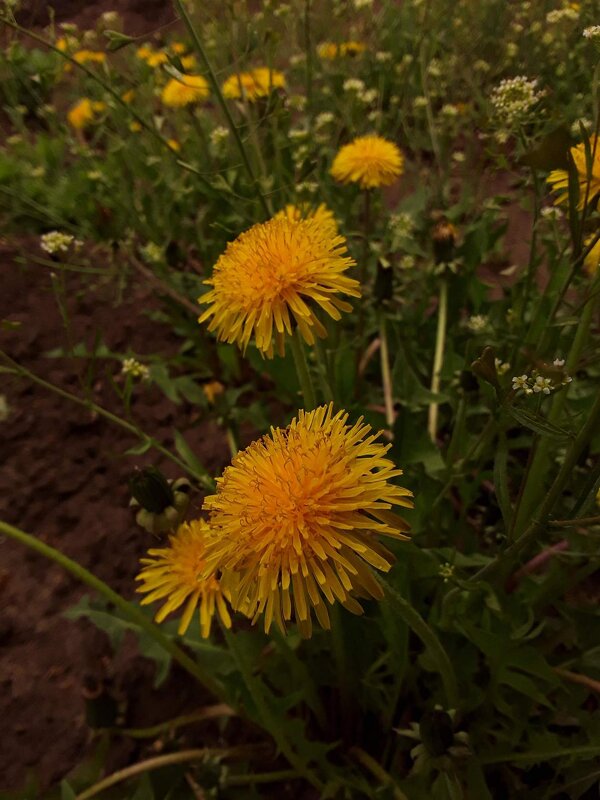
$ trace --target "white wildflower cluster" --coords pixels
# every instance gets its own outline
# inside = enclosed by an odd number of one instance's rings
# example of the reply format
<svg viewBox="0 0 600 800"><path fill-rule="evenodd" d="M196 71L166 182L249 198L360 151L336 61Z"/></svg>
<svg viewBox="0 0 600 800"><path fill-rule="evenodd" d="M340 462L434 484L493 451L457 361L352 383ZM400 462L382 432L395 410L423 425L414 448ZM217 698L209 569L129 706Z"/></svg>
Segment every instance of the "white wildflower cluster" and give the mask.
<svg viewBox="0 0 600 800"><path fill-rule="evenodd" d="M316 116L315 121L315 128L320 129L327 126L335 121L335 116L333 112L322 112Z"/></svg>
<svg viewBox="0 0 600 800"><path fill-rule="evenodd" d="M353 0L353 5L356 10L360 10L366 8L370 8L373 4L373 0Z"/></svg>
<svg viewBox="0 0 600 800"><path fill-rule="evenodd" d="M448 562L447 562L439 566L438 575L443 579L443 583L446 583L454 577L455 571L455 567Z"/></svg>
<svg viewBox="0 0 600 800"><path fill-rule="evenodd" d="M416 264L416 260L413 255L407 254L402 257L399 262L399 267L403 270L410 270L414 268Z"/></svg>
<svg viewBox="0 0 600 800"><path fill-rule="evenodd" d="M349 78L344 81L343 86L344 91L348 92L352 92L357 94L362 93L365 89L365 85L363 81L359 79L355 78Z"/></svg>
<svg viewBox="0 0 600 800"><path fill-rule="evenodd" d="M537 370L533 370L531 375L523 374L519 376L513 376L512 381L512 389L516 391L522 390L526 395L539 394L548 395L560 386L565 386L572 382L572 378L565 372L560 380L556 381L549 377L540 374ZM552 365L558 369L562 369L565 363L564 359L556 358Z"/></svg>
<svg viewBox="0 0 600 800"><path fill-rule="evenodd" d="M134 358L125 358L122 362L122 367L121 372L125 375L134 378L138 378L141 380L145 380L149 378L149 368Z"/></svg>
<svg viewBox="0 0 600 800"><path fill-rule="evenodd" d="M298 53L294 54L290 57L289 62L291 66L298 66L302 64L306 61L306 55L303 51L302 53Z"/></svg>
<svg viewBox="0 0 600 800"><path fill-rule="evenodd" d="M404 212L399 212L390 216L388 225L394 239L408 239L412 234L415 227L415 221L411 214Z"/></svg>
<svg viewBox="0 0 600 800"><path fill-rule="evenodd" d="M583 37L600 43L600 25L595 25L585 28L583 32Z"/></svg>
<svg viewBox="0 0 600 800"><path fill-rule="evenodd" d="M50 254L56 254L62 252L66 252L74 241L74 235L64 233L57 231L51 231L41 236L40 241L40 247L46 252Z"/></svg>
<svg viewBox="0 0 600 800"><path fill-rule="evenodd" d="M544 91L537 91L538 81L524 76L502 80L492 92L490 99L498 117L508 124L514 123L527 114L544 95Z"/></svg>
<svg viewBox="0 0 600 800"><path fill-rule="evenodd" d="M510 368L510 363L506 362L502 362L501 358L495 358L495 365L497 373L500 376L504 375Z"/></svg>
<svg viewBox="0 0 600 800"><path fill-rule="evenodd" d="M447 103L442 106L441 111L441 115L445 117L450 119L455 118L459 115L459 108L453 104Z"/></svg>
<svg viewBox="0 0 600 800"><path fill-rule="evenodd" d="M413 106L415 110L418 109L426 108L428 104L427 98L424 96L416 96L413 101Z"/></svg>
<svg viewBox="0 0 600 800"><path fill-rule="evenodd" d="M437 59L432 59L428 65L426 69L427 75L432 78L437 78L441 77L442 73L442 66L441 62Z"/></svg>
<svg viewBox="0 0 600 800"><path fill-rule="evenodd" d="M319 183L312 181L305 181L297 184L296 186L296 190L298 194L312 195L316 194L319 190Z"/></svg>
<svg viewBox="0 0 600 800"><path fill-rule="evenodd" d="M488 328L489 322L488 318L486 316L477 314L479 315L472 315L468 320L466 324L469 329L474 333L480 333L484 331Z"/></svg>
<svg viewBox="0 0 600 800"><path fill-rule="evenodd" d="M211 144L215 149L219 149L228 138L229 136L229 129L223 126L216 126L210 133L209 137Z"/></svg>
<svg viewBox="0 0 600 800"><path fill-rule="evenodd" d="M302 141L307 139L309 133L307 129L302 127L292 128L289 131L289 138L295 142Z"/></svg>
<svg viewBox="0 0 600 800"><path fill-rule="evenodd" d="M543 219L551 221L557 221L564 217L563 212L558 207L554 206L544 206L540 211L540 215Z"/></svg>
<svg viewBox="0 0 600 800"><path fill-rule="evenodd" d="M571 7L565 7L565 8L553 10L547 13L546 20L548 24L557 24L566 21L574 21L578 19L579 15L577 10Z"/></svg>
<svg viewBox="0 0 600 800"><path fill-rule="evenodd" d="M375 60L379 63L389 63L392 59L392 53L388 51L377 51L375 54Z"/></svg>
<svg viewBox="0 0 600 800"><path fill-rule="evenodd" d="M160 264L163 260L163 248L159 245L153 242L150 242L141 248L141 253L145 262L152 264Z"/></svg>

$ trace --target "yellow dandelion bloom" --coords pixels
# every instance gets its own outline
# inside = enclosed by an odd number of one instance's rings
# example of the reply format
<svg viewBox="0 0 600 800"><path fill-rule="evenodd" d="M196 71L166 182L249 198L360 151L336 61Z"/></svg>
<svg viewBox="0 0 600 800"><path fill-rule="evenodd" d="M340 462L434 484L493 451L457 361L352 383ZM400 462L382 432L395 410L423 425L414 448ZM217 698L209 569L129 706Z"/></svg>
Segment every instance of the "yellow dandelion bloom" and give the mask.
<svg viewBox="0 0 600 800"><path fill-rule="evenodd" d="M94 119L98 104L92 101L88 98L82 98L70 108L67 114L67 119L70 125L76 130L80 131L86 128Z"/></svg>
<svg viewBox="0 0 600 800"><path fill-rule="evenodd" d="M175 152L179 152L181 148L181 146L178 140L171 138L167 140L167 143L171 150Z"/></svg>
<svg viewBox="0 0 600 800"><path fill-rule="evenodd" d="M202 388L207 400L210 405L214 404L216 397L220 396L225 390L224 386L221 382L217 381L211 381L203 384Z"/></svg>
<svg viewBox="0 0 600 800"><path fill-rule="evenodd" d="M285 216L255 225L230 243L215 265L212 278L204 282L212 288L198 300L210 307L198 318L201 323L210 319L209 330L216 330L219 338L230 343L236 342L244 351L253 335L258 349L266 356L272 357L274 341L280 354L284 353L285 334L291 335L294 322L307 344L314 344L314 333L324 338L326 330L315 314L315 304L336 320L351 309L350 304L336 297L340 293L356 297L360 296L359 282L342 274L356 262L348 256L344 237L332 234L331 227L316 220L291 220Z"/></svg>
<svg viewBox="0 0 600 800"><path fill-rule="evenodd" d="M233 75L226 79L222 86L223 96L228 99L246 99L250 102L255 102L258 98L267 96L272 89L285 87L285 78L282 72L265 68L257 68L249 72L244 72Z"/></svg>
<svg viewBox="0 0 600 800"><path fill-rule="evenodd" d="M308 203L302 203L298 205L289 204L275 215L275 219L284 217L292 221L298 221L304 219L317 221L325 229L329 230L330 234L334 236L338 234L338 226L332 211L326 205L322 203L315 208Z"/></svg>
<svg viewBox="0 0 600 800"><path fill-rule="evenodd" d="M293 617L305 637L312 633L311 611L324 629L330 627L326 603L338 601L352 613L363 613L357 597L382 598L382 592L368 565L388 572L394 556L376 540L378 534L405 540L408 523L390 510L394 506L412 507L411 492L389 482L403 473L385 456L390 446L380 443L362 418L351 427L346 411L334 413L332 404L299 414L286 429L276 429L236 455L217 483L217 493L204 500L215 536L208 554L209 565L224 571L224 582L231 592L233 606L257 620L263 613L266 632L274 621L282 631Z"/></svg>
<svg viewBox="0 0 600 800"><path fill-rule="evenodd" d="M196 57L192 54L184 56L182 56L180 60L181 60L181 64L183 68L187 71L195 69L197 66L197 61Z"/></svg>
<svg viewBox="0 0 600 800"><path fill-rule="evenodd" d="M570 149L571 154L577 171L579 184L579 197L578 210L583 210L587 194L588 203L592 202L600 192L600 142L594 137L590 137L590 146L592 157L591 173L589 181L585 149L585 144L581 143ZM547 179L553 191L562 192L556 199L556 204L568 203L568 188L569 178L567 170L554 170L549 175Z"/></svg>
<svg viewBox="0 0 600 800"><path fill-rule="evenodd" d="M369 135L356 138L350 143L342 147L335 156L330 172L335 179L343 183L358 183L362 189L366 189L389 185L395 182L402 173L404 160L401 150L392 142L375 135Z"/></svg>
<svg viewBox="0 0 600 800"><path fill-rule="evenodd" d="M149 44L145 44L141 46L136 50L136 57L142 60L146 61L149 56L154 52L153 48L148 45Z"/></svg>
<svg viewBox="0 0 600 800"><path fill-rule="evenodd" d="M63 36L58 38L55 43L57 49L62 52L66 52L69 48L69 44L66 37Z"/></svg>
<svg viewBox="0 0 600 800"><path fill-rule="evenodd" d="M211 529L204 520L199 519L181 525L175 534L169 537L169 546L162 548L149 549L147 558L140 559L143 567L136 579L142 583L136 590L147 595L141 601L142 606L164 598L166 601L154 618L160 623L170 614L186 603L178 630L181 636L188 628L195 610L199 608L201 635L205 638L209 636L213 616L216 610L224 625L229 628L231 620L226 601L227 595L214 574L205 576L207 547L211 538Z"/></svg>
<svg viewBox="0 0 600 800"><path fill-rule="evenodd" d="M130 122L129 127L130 131L134 133L140 132L142 130L142 126L137 120L133 120L135 121Z"/></svg>
<svg viewBox="0 0 600 800"><path fill-rule="evenodd" d="M73 53L73 58L78 64L95 63L105 63L106 59L106 54L99 51L94 51L86 49L83 49Z"/></svg>
<svg viewBox="0 0 600 800"><path fill-rule="evenodd" d="M184 43L180 42L173 42L171 45L171 51L177 55L181 55L187 52L187 47Z"/></svg>
<svg viewBox="0 0 600 800"><path fill-rule="evenodd" d="M592 248L585 258L584 263L584 268L590 277L593 277L597 272L600 266L600 239ZM594 237L589 237L586 241L586 247L590 245Z"/></svg>
<svg viewBox="0 0 600 800"><path fill-rule="evenodd" d="M163 103L170 107L182 107L187 105L205 100L209 95L209 86L204 77L197 75L181 75L181 78L173 78L168 81L162 92L161 98Z"/></svg>
<svg viewBox="0 0 600 800"><path fill-rule="evenodd" d="M157 51L151 53L147 56L146 61L149 67L154 68L158 67L168 62L168 55L163 51Z"/></svg>
<svg viewBox="0 0 600 800"><path fill-rule="evenodd" d="M318 45L317 50L319 57L325 60L333 60L339 57L348 56L355 57L366 50L366 45L360 42L354 41L350 41L344 43L338 44L330 42L324 42Z"/></svg>

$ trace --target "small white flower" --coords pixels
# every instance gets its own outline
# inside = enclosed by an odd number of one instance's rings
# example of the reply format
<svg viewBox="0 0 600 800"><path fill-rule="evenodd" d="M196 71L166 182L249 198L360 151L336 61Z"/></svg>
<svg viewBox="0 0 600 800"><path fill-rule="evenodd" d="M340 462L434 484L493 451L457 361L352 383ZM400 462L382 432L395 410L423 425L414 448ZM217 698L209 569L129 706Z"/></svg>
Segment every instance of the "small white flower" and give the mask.
<svg viewBox="0 0 600 800"><path fill-rule="evenodd" d="M410 255L404 255L400 260L399 265L401 269L406 270L410 270L414 268L416 264L416 260L414 256Z"/></svg>
<svg viewBox="0 0 600 800"><path fill-rule="evenodd" d="M482 315L472 315L467 322L467 326L472 332L477 333L484 331L488 325L488 320L486 316Z"/></svg>
<svg viewBox="0 0 600 800"><path fill-rule="evenodd" d="M466 154L462 151L455 151L452 155L452 159L457 163L464 163L466 159Z"/></svg>
<svg viewBox="0 0 600 800"><path fill-rule="evenodd" d="M543 91L537 90L537 79L531 80L524 76L518 76L514 78L502 80L491 93L490 100L499 119L508 124L515 123L525 116L544 95Z"/></svg>
<svg viewBox="0 0 600 800"><path fill-rule="evenodd" d="M334 122L335 116L333 112L321 112L315 119L315 127L318 129L326 126Z"/></svg>
<svg viewBox="0 0 600 800"><path fill-rule="evenodd" d="M57 231L51 231L41 236L40 241L40 247L49 254L56 254L60 252L66 252L74 240L74 236Z"/></svg>
<svg viewBox="0 0 600 800"><path fill-rule="evenodd" d="M131 376L133 378L138 378L142 380L145 380L149 378L149 368L145 365L133 358L125 358L122 362L122 368L121 370L122 374Z"/></svg>
<svg viewBox="0 0 600 800"><path fill-rule="evenodd" d="M414 98L413 102L413 106L415 109L419 109L427 107L428 103L427 98L423 96L418 96Z"/></svg>
<svg viewBox="0 0 600 800"><path fill-rule="evenodd" d="M223 126L216 126L210 133L209 137L211 144L215 149L219 149L224 142L228 139L229 135L229 129Z"/></svg>
<svg viewBox="0 0 600 800"><path fill-rule="evenodd" d="M542 376L537 376L533 385L532 389L534 393L543 393L549 395L553 387L550 379Z"/></svg>
<svg viewBox="0 0 600 800"><path fill-rule="evenodd" d="M439 566L438 575L442 578L444 583L447 583L450 579L454 577L455 569L453 565L447 562Z"/></svg>
<svg viewBox="0 0 600 800"><path fill-rule="evenodd" d="M145 246L141 248L141 253L145 261L152 264L158 264L163 262L163 249L157 244L153 242L148 242Z"/></svg>
<svg viewBox="0 0 600 800"><path fill-rule="evenodd" d="M375 60L380 63L385 63L389 62L392 58L392 53L388 51L378 51L375 55Z"/></svg>
<svg viewBox="0 0 600 800"><path fill-rule="evenodd" d="M600 40L600 25L596 25L585 28L583 32L583 37L588 39L595 40Z"/></svg>
<svg viewBox="0 0 600 800"><path fill-rule="evenodd" d="M553 364L554 366L559 367L563 367L565 363L565 359L561 359L557 357L557 358L554 359Z"/></svg>
<svg viewBox="0 0 600 800"><path fill-rule="evenodd" d="M521 389L526 390L528 389L528 383L529 379L527 375L525 374L519 376L514 376L512 379L512 389L517 390Z"/></svg>
<svg viewBox="0 0 600 800"><path fill-rule="evenodd" d="M453 118L457 117L459 113L459 109L455 105L447 103L449 104L444 104L441 110L442 115L449 118Z"/></svg>
<svg viewBox="0 0 600 800"><path fill-rule="evenodd" d="M510 368L510 363L506 362L502 362L500 358L495 358L495 363L497 374L501 375L505 374Z"/></svg>
<svg viewBox="0 0 600 800"><path fill-rule="evenodd" d="M564 215L562 211L558 207L554 206L544 206L540 211L540 215L543 219L550 220L557 220L561 219Z"/></svg>
<svg viewBox="0 0 600 800"><path fill-rule="evenodd" d="M365 85L363 81L359 79L355 78L349 78L344 81L343 86L344 91L348 92L352 92L358 94L362 94L365 89Z"/></svg>

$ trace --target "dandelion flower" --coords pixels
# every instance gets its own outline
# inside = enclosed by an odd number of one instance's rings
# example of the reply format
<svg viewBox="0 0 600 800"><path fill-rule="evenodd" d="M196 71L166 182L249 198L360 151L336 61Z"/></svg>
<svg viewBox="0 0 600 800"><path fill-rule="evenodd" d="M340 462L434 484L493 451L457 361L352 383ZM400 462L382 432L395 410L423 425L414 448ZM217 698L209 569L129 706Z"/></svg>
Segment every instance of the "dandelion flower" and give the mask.
<svg viewBox="0 0 600 800"><path fill-rule="evenodd" d="M408 523L390 510L394 506L412 507L411 492L390 482L403 473L385 456L390 446L380 443L362 418L351 427L346 411L334 412L331 404L309 412L301 411L286 429L276 429L236 455L217 483L217 493L204 500L215 535L208 557L209 563L226 574L225 584L231 591L232 605L257 620L262 613L266 632L274 620L282 631L293 616L304 636L310 636L312 610L323 628L330 627L326 603L340 602L347 610L359 614L364 610L355 596L380 599L383 593L368 566L387 572L394 556L376 540L377 533L404 541Z"/></svg>
<svg viewBox="0 0 600 800"><path fill-rule="evenodd" d="M330 42L324 42L318 45L317 50L319 57L325 60L333 60L339 57L349 56L354 57L360 54L366 50L366 44L356 41L351 41L338 44Z"/></svg>
<svg viewBox="0 0 600 800"><path fill-rule="evenodd" d="M202 76L196 75L182 75L178 78L173 78L169 80L163 89L161 97L163 103L170 107L182 107L205 100L209 95L209 87L207 82Z"/></svg>
<svg viewBox="0 0 600 800"><path fill-rule="evenodd" d="M226 79L222 86L223 97L230 99L246 99L250 102L254 102L261 97L267 96L272 89L285 87L285 78L282 72L265 68L257 68L249 72L235 74Z"/></svg>
<svg viewBox="0 0 600 800"><path fill-rule="evenodd" d="M83 98L76 102L67 113L67 119L70 125L76 130L80 131L87 127L95 118L96 113L101 112L106 108L105 102L97 101L93 101L88 98Z"/></svg>
<svg viewBox="0 0 600 800"><path fill-rule="evenodd" d="M94 51L87 49L83 49L73 53L73 58L78 64L97 63L101 64L106 62L106 53L99 51Z"/></svg>
<svg viewBox="0 0 600 800"><path fill-rule="evenodd" d="M214 574L205 576L207 547L211 538L211 529L204 520L199 519L181 525L175 534L169 537L169 546L162 548L149 549L147 558L140 559L143 567L136 579L142 583L136 590L147 595L141 601L141 605L167 599L154 618L160 623L171 613L185 605L178 631L182 636L188 628L195 610L199 608L201 634L205 639L209 636L212 619L216 609L223 624L229 628L231 620L226 601L227 595L220 586L220 582Z"/></svg>
<svg viewBox="0 0 600 800"><path fill-rule="evenodd" d="M275 216L276 219L284 217L291 221L308 220L313 220L319 223L323 228L328 230L332 236L338 235L338 226L332 211L323 203L319 204L316 208L308 203L301 203L297 205L291 204L286 205L284 209L278 212Z"/></svg>
<svg viewBox="0 0 600 800"><path fill-rule="evenodd" d="M294 322L307 344L314 344L314 332L324 338L326 330L315 314L314 303L334 319L340 319L340 311L349 312L352 306L337 297L339 293L360 297L359 282L342 274L356 262L347 255L346 242L342 236L333 234L330 222L326 224L317 219L296 220L280 217L255 225L230 244L215 265L212 278L204 282L213 288L198 300L210 307L198 318L201 323L211 318L209 330L216 330L220 340L236 342L245 350L253 334L258 350L272 358L274 341L280 354L284 352L285 334L291 335Z"/></svg>
<svg viewBox="0 0 600 800"><path fill-rule="evenodd" d="M395 182L402 173L404 159L401 151L394 143L375 135L370 135L357 138L340 149L335 157L331 170L332 177L343 183L355 182L359 184L361 188L366 189L389 185Z"/></svg>
<svg viewBox="0 0 600 800"><path fill-rule="evenodd" d="M592 202L600 192L600 142L595 137L591 137L589 141L590 150L592 155L592 161L589 179L586 157L585 146L583 142L569 149L578 175L579 189L578 211L583 209L587 198L588 203ZM567 170L554 170L549 175L547 181L552 185L552 190L562 192L556 199L557 204L568 202L569 191L568 193L569 176Z"/></svg>

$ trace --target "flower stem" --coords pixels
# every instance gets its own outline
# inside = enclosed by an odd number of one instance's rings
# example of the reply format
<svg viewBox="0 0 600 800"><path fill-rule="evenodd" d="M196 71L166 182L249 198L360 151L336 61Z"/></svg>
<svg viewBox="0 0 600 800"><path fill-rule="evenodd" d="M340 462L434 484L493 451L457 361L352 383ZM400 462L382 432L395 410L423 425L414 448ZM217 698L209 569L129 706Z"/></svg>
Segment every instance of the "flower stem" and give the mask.
<svg viewBox="0 0 600 800"><path fill-rule="evenodd" d="M5 522L0 519L0 533L37 552L56 563L76 578L103 596L124 614L132 622L139 627L147 634L203 686L213 695L222 698L224 693L220 684L166 635L136 606L123 598L103 581L85 568L59 551L35 537Z"/></svg>
<svg viewBox="0 0 600 800"><path fill-rule="evenodd" d="M386 419L386 425L392 430L395 420L393 398L393 390L392 379L389 360L389 353L385 315L381 314L379 327L380 333L380 354L382 378Z"/></svg>
<svg viewBox="0 0 600 800"><path fill-rule="evenodd" d="M434 632L414 607L394 588L380 575L376 575L377 579L384 589L391 606L426 647L434 661L444 687L448 709L457 709L460 705L457 679L450 659L443 646Z"/></svg>
<svg viewBox="0 0 600 800"><path fill-rule="evenodd" d="M309 411L316 407L315 392L311 376L309 371L304 348L299 329L297 327L290 340L297 375L301 389L303 394L305 410Z"/></svg>
<svg viewBox="0 0 600 800"><path fill-rule="evenodd" d="M268 205L260 189L242 139L223 95L213 68L209 60L199 37L182 0L174 0L175 6L181 17L207 72L210 83L230 129L233 135L244 165L263 211L267 217L271 216Z"/></svg>
<svg viewBox="0 0 600 800"><path fill-rule="evenodd" d="M445 345L447 322L448 300L448 283L446 278L441 278L438 308L438 314L435 349L431 383L431 392L435 394L439 393L441 372L443 364ZM435 443L437 431L439 404L436 401L429 406L428 429L431 440Z"/></svg>

